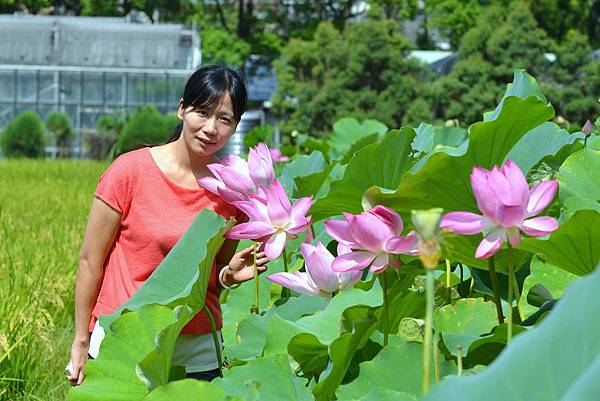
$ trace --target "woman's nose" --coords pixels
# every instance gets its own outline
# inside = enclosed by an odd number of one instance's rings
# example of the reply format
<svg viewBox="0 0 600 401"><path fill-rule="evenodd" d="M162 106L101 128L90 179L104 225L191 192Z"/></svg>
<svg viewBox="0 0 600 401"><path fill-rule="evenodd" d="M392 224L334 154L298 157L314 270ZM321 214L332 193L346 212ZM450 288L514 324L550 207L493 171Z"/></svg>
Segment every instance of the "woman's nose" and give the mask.
<svg viewBox="0 0 600 401"><path fill-rule="evenodd" d="M209 135L213 135L217 133L217 126L215 117L211 117L207 119L203 128L204 132Z"/></svg>

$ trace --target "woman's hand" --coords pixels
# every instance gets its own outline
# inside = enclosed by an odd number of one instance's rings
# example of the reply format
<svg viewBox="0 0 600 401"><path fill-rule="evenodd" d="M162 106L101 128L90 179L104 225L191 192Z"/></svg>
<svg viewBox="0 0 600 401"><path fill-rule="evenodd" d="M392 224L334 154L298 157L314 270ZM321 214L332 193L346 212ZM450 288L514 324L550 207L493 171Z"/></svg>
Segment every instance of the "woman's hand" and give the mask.
<svg viewBox="0 0 600 401"><path fill-rule="evenodd" d="M84 370L83 368L87 360L88 356L89 345L89 341L74 341L71 348L71 357L72 369L71 374L66 377L74 386L80 385L84 379Z"/></svg>
<svg viewBox="0 0 600 401"><path fill-rule="evenodd" d="M241 283L249 280L254 277L254 270L253 266L254 260L254 247L250 246L234 254L229 263L228 271L224 275L225 284L230 285ZM258 274L264 272L267 268L266 263L269 261L264 251L262 252L257 252L257 260L256 262Z"/></svg>

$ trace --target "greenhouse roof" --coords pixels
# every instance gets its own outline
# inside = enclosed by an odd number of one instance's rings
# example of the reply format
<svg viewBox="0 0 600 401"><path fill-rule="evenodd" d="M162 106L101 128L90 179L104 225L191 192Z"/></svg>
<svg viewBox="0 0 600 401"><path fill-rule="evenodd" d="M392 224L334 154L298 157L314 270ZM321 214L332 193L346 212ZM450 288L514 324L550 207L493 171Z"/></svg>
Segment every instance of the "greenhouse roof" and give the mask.
<svg viewBox="0 0 600 401"><path fill-rule="evenodd" d="M84 17L9 15L0 15L0 60L0 64L27 65L39 65L128 68L173 69L193 70L200 65L200 47L197 32L179 24L146 24L129 22L126 17Z"/></svg>

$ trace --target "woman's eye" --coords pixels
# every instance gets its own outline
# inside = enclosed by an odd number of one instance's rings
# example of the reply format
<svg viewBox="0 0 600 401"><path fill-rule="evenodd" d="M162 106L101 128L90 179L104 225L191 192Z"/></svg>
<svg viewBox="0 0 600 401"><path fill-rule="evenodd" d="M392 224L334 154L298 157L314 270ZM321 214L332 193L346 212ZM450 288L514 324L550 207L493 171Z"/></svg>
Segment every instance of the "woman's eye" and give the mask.
<svg viewBox="0 0 600 401"><path fill-rule="evenodd" d="M196 113L202 117L206 117L208 116L208 112L205 110L196 110Z"/></svg>

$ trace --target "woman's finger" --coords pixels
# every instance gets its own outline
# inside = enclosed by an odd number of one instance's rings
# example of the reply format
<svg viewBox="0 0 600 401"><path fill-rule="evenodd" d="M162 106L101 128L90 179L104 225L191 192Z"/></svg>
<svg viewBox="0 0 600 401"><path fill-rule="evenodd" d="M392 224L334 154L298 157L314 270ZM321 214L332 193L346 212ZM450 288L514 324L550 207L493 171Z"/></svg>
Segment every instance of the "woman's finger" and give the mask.
<svg viewBox="0 0 600 401"><path fill-rule="evenodd" d="M259 274L262 273L267 270L268 267L265 265L263 266L257 266L257 271Z"/></svg>
<svg viewBox="0 0 600 401"><path fill-rule="evenodd" d="M245 255L250 253L253 252L254 247L252 246L248 246L250 247L245 248L238 253Z"/></svg>
<svg viewBox="0 0 600 401"><path fill-rule="evenodd" d="M260 259L257 259L257 265L263 265L269 262L270 260L266 257L264 257Z"/></svg>

